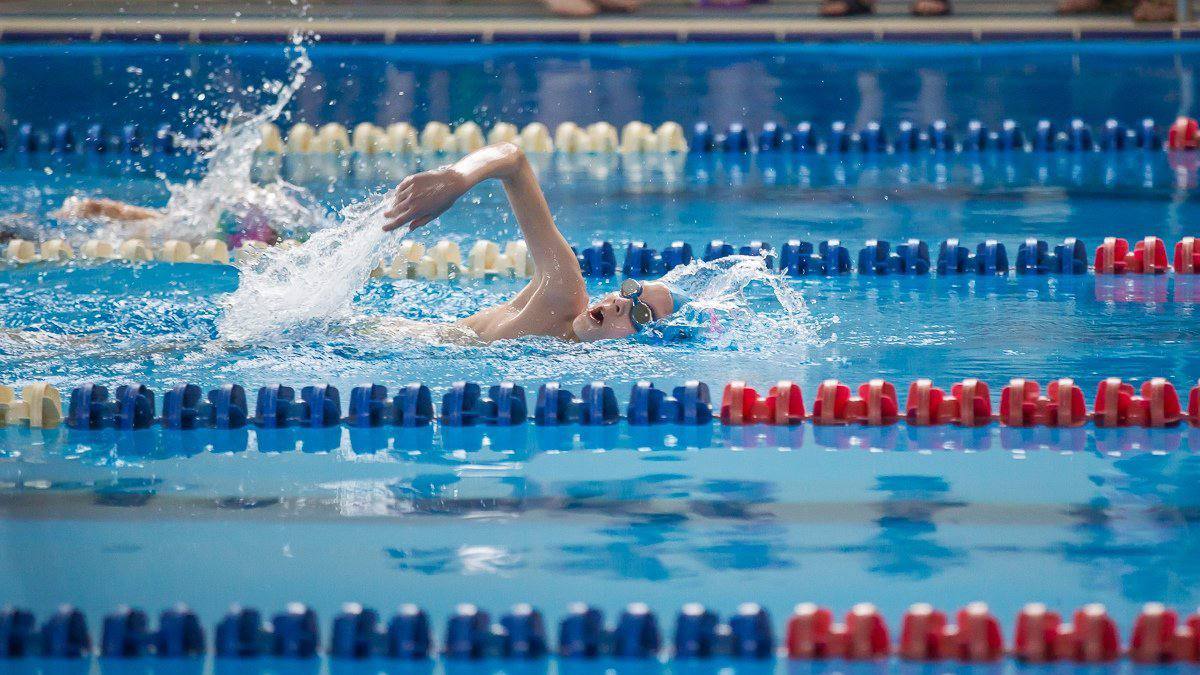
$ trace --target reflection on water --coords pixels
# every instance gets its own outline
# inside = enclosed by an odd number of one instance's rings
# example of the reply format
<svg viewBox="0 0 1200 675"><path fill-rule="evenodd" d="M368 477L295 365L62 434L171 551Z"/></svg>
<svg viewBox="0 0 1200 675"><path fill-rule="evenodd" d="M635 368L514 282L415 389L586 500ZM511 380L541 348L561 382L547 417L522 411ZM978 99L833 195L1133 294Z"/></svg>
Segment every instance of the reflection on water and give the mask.
<svg viewBox="0 0 1200 675"><path fill-rule="evenodd" d="M950 485L941 476L893 475L877 477L876 491L883 494L877 505L881 513L876 522L880 530L860 548L872 561L870 571L885 576L897 576L920 580L939 576L949 566L965 564L967 555L963 548L946 546L939 543L936 517L945 510L963 506L963 502L952 501Z"/></svg>
<svg viewBox="0 0 1200 675"><path fill-rule="evenodd" d="M511 551L505 547L482 545L463 545L456 547L422 548L388 548L383 552L392 561L396 569L429 575L440 574L480 574L503 575L509 571L527 567L521 551Z"/></svg>
<svg viewBox="0 0 1200 675"><path fill-rule="evenodd" d="M1138 455L1113 462L1109 474L1091 476L1100 491L1090 509L1076 514L1077 522L1072 529L1075 536L1055 547L1065 559L1083 567L1095 576L1096 588L1117 588L1124 597L1146 603L1158 597L1181 597L1192 603L1199 599L1200 567L1194 564L1200 549L1200 455L1181 454L1169 456ZM1158 497L1166 495L1185 501L1183 508L1165 508Z"/></svg>
<svg viewBox="0 0 1200 675"><path fill-rule="evenodd" d="M6 445L21 437L26 454L0 462L0 503L6 540L23 552L19 567L66 555L83 566L151 564L166 570L151 605L189 596L184 574L205 558L248 574L282 555L281 584L313 588L314 602L386 595L390 587L435 606L458 600L525 599L553 606L600 591L617 603L644 596L668 607L696 597L787 602L813 598L839 606L870 598L896 610L943 587L955 601L985 597L1005 610L1033 598L1075 604L1091 600L1134 603L1155 599L1186 606L1196 601L1196 536L1200 521L1200 454L1133 451L1112 456L1099 447L1094 429L1082 429L1084 450L1006 450L998 444L1001 429L985 429L986 449L928 449L937 442L902 426L893 429L897 447L885 451L870 430L852 429L807 435L796 447L766 447L633 450L625 426L613 428L609 449L574 448L526 452L519 461L506 452L389 449L358 456L344 444L331 452L262 452L130 455L101 446L85 450L60 442L32 451L28 432L4 431ZM518 598L483 585L461 593L445 589L486 577L509 580ZM352 568L356 591L326 584L325 577L340 568ZM0 590L19 599L33 591L50 600L54 589L23 589L0 583ZM81 542L54 533L72 522ZM1010 573L1014 569L1044 570L1035 578ZM308 443L308 430L295 430L292 442ZM25 578L23 567L6 578Z"/></svg>

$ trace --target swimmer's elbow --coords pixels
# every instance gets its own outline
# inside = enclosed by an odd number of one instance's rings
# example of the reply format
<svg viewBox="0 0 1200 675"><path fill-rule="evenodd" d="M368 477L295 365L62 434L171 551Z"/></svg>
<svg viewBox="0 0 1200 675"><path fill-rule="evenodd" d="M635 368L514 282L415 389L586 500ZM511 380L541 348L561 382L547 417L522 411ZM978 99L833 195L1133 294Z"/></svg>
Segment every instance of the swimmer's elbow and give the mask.
<svg viewBox="0 0 1200 675"><path fill-rule="evenodd" d="M500 154L509 170L513 172L518 171L529 165L526 155L521 147L515 143L508 141L502 141L494 146Z"/></svg>

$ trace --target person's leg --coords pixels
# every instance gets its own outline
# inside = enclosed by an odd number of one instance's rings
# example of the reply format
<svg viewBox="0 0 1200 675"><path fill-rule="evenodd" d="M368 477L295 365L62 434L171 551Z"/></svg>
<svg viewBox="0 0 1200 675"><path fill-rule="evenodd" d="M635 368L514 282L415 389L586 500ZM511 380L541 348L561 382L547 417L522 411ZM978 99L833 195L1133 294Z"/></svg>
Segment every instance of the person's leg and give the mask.
<svg viewBox="0 0 1200 675"><path fill-rule="evenodd" d="M595 0L601 9L605 11L624 12L633 12L640 8L641 0Z"/></svg>
<svg viewBox="0 0 1200 675"><path fill-rule="evenodd" d="M1175 20L1175 4L1174 0L1140 0L1133 10L1133 20L1141 22L1169 22Z"/></svg>
<svg viewBox="0 0 1200 675"><path fill-rule="evenodd" d="M951 6L949 0L914 0L911 10L912 14L919 16L945 16L951 14Z"/></svg>
<svg viewBox="0 0 1200 675"><path fill-rule="evenodd" d="M547 7L553 13L558 16L567 17L589 17L594 15L599 12L599 7L591 0L544 0Z"/></svg>
<svg viewBox="0 0 1200 675"><path fill-rule="evenodd" d="M873 2L866 0L823 0L819 10L821 16L828 17L842 17L872 13L874 10Z"/></svg>
<svg viewBox="0 0 1200 675"><path fill-rule="evenodd" d="M1065 15L1095 13L1123 13L1132 9L1134 3L1129 0L1058 0L1057 13Z"/></svg>

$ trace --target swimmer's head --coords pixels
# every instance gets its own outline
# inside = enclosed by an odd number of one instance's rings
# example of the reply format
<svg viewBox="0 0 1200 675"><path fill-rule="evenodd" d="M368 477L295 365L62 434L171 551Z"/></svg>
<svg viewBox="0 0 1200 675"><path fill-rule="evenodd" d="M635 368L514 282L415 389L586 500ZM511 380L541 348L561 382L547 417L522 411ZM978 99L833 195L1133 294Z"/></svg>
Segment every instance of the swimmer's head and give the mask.
<svg viewBox="0 0 1200 675"><path fill-rule="evenodd" d="M642 332L651 323L660 321L682 307L689 300L683 293L667 284L656 281L641 282L633 279L626 279L620 291L609 294L590 306L575 318L572 325L575 334L580 341L585 342L627 337Z"/></svg>

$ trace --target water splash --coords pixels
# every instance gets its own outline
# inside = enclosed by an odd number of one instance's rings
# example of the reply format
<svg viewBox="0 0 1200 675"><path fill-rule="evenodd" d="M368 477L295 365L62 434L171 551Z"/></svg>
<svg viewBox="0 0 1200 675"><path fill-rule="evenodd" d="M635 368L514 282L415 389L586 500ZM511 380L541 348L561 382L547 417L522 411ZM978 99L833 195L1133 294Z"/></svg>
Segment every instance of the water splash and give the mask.
<svg viewBox="0 0 1200 675"><path fill-rule="evenodd" d="M303 34L293 33L288 51L291 55L288 80L264 83L263 91L275 99L256 112L247 111L235 104L225 115L225 124L219 128L211 128L211 139L196 144L206 168L200 180L168 185L170 197L164 211L163 223L175 237L195 239L210 235L223 218L233 217L242 223L258 223L279 231L324 225L324 211L307 191L278 178L263 185L254 182L253 175L262 126L278 119L305 82L312 65Z"/></svg>
<svg viewBox="0 0 1200 675"><path fill-rule="evenodd" d="M279 119L296 94L304 85L312 64L307 52L308 37L298 32L293 34L285 55L289 57L287 79L265 82L257 89L247 88L267 100L250 111L235 102L215 116L204 115L198 106L190 114L202 117L206 133L201 141L182 137L177 142L198 156L203 174L201 178L180 183L165 182L169 198L159 217L135 221L79 220L80 236L104 239L139 237L157 242L168 238L198 242L220 234L226 223L236 222L240 230L261 233L289 233L324 227L328 222L326 211L309 192L278 177L265 182L256 179L256 171L262 126ZM71 216L60 213L57 218L71 220Z"/></svg>
<svg viewBox="0 0 1200 675"><path fill-rule="evenodd" d="M816 329L802 293L781 276L768 268L764 257L739 255L721 258L708 262L696 261L668 272L661 280L676 287L691 296L690 306L710 318L700 336L712 349L759 349L776 344L782 338L808 344L817 343Z"/></svg>
<svg viewBox="0 0 1200 675"><path fill-rule="evenodd" d="M337 217L339 223L317 231L304 243L291 248L277 247L267 249L239 263L240 278L237 290L223 299L218 328L221 337L235 342L252 343L294 340L298 337L313 337L314 332L327 332L354 319L353 301L380 260L394 258L401 237L382 230L388 194L371 197L345 207Z"/></svg>

